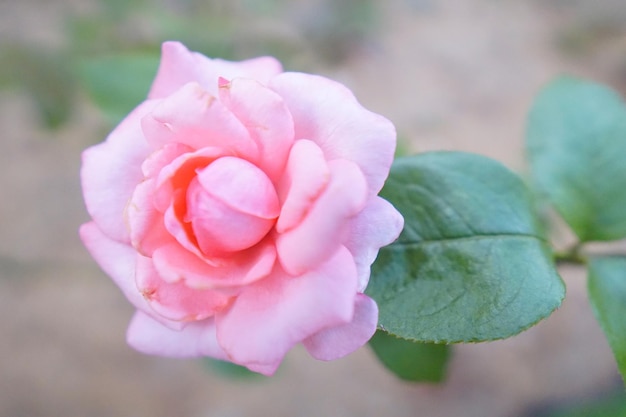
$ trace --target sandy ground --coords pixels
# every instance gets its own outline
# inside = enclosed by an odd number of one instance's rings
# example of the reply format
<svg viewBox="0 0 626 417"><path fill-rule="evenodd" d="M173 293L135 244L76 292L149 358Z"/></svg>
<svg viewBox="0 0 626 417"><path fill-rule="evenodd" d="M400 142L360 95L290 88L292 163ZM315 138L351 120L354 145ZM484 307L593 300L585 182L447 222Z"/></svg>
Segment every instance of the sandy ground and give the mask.
<svg viewBox="0 0 626 417"><path fill-rule="evenodd" d="M99 118L92 108L82 109L62 131L51 133L38 127L32 101L17 92L2 92L0 102L0 336L0 417L145 416L237 417L242 416L353 416L494 417L537 416L555 404L592 397L620 387L616 366L586 301L584 272L573 268L561 270L569 291L563 307L542 324L507 341L456 347L446 383L439 386L402 383L385 371L366 347L339 362L323 363L312 360L299 348L292 352L275 378L233 381L207 371L198 362L145 357L125 346L124 332L132 311L119 292L89 257L77 238L77 228L87 217L81 199L78 177L81 149L99 140ZM525 114L535 93L542 84L563 71L584 74L621 86L625 82L617 56L625 51L624 38L616 35L584 55L568 59L555 46L560 31L582 24L601 11L580 6L570 13L532 1L447 0L437 1L389 1L378 38L339 67L323 68L322 72L347 84L366 106L389 117L413 150L450 149L471 151L493 157L519 171L525 169L521 155ZM64 3L15 2L0 1L0 34L58 43ZM49 35L26 30L43 26Z"/></svg>

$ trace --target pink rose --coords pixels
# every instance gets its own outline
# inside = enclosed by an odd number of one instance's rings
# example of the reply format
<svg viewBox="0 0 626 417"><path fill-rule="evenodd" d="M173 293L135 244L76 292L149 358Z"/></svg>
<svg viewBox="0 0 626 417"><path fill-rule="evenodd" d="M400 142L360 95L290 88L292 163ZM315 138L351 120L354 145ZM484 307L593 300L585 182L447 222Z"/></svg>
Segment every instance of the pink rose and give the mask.
<svg viewBox="0 0 626 417"><path fill-rule="evenodd" d="M264 374L273 374L287 351L300 342L317 359L331 360L350 353L368 341L377 326L377 305L364 293L378 249L398 238L404 219L389 203L377 196L389 172L395 148L395 127L386 119L363 108L346 87L322 77L299 73L283 73L280 64L269 56L236 63L204 57L175 42L164 43L162 60L148 97L103 142L84 151L81 175L86 207L93 220L81 227L80 236L91 254L137 309L127 332L128 343L142 353L181 357L208 356L230 361Z"/></svg>

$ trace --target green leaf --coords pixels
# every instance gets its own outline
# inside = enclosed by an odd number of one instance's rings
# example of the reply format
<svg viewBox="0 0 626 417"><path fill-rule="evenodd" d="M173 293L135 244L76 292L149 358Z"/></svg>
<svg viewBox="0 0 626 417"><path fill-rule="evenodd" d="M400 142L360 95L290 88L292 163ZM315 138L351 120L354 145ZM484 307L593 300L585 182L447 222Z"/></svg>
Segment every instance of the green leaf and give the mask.
<svg viewBox="0 0 626 417"><path fill-rule="evenodd" d="M130 54L124 55L93 58L82 63L79 68L82 81L91 97L114 125L126 116L132 109L145 100L151 84L157 71L159 63L159 56L142 54L138 55Z"/></svg>
<svg viewBox="0 0 626 417"><path fill-rule="evenodd" d="M419 382L440 382L444 379L446 367L450 354L450 346L441 344L421 343L398 338L379 329L369 342L371 348L382 363L399 378L410 381Z"/></svg>
<svg viewBox="0 0 626 417"><path fill-rule="evenodd" d="M573 78L563 77L549 84L537 97L529 115L527 135L527 148L534 180L539 191L551 202L582 241L604 241L626 237L626 166L623 159L626 154L626 108L618 94L601 85Z"/></svg>
<svg viewBox="0 0 626 417"><path fill-rule="evenodd" d="M626 257L593 258L589 265L588 287L590 300L596 317L606 335L617 361L618 367L626 382Z"/></svg>
<svg viewBox="0 0 626 417"><path fill-rule="evenodd" d="M222 376L233 379L244 380L244 379L251 380L264 378L264 375L251 371L245 367L226 361L209 358L205 358L201 360L209 369Z"/></svg>
<svg viewBox="0 0 626 417"><path fill-rule="evenodd" d="M546 317L559 306L564 294L564 286L554 267L551 251L544 240L532 212L529 192L519 178L499 163L481 156L455 152L436 152L396 160L381 195L392 203L405 216L405 228L397 241L381 250L372 269L372 278L366 292L377 301L380 311L379 322L389 332L406 339L424 342L447 343L495 340L515 335Z"/></svg>

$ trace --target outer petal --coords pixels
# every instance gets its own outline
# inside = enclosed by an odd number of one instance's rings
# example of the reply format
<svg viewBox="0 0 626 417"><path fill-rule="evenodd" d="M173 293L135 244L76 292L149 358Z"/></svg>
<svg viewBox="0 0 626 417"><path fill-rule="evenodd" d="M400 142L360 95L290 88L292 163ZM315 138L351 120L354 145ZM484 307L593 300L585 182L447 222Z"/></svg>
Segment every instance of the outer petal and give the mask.
<svg viewBox="0 0 626 417"><path fill-rule="evenodd" d="M294 127L292 117L280 96L260 83L250 79L238 78L229 83L225 83L220 86L219 96L222 101L247 128L251 136L257 143L260 151L260 155L256 165L264 171L270 179L276 181L283 170L294 139Z"/></svg>
<svg viewBox="0 0 626 417"><path fill-rule="evenodd" d="M288 350L298 343L323 329L349 322L353 318L354 308L354 296L356 288L356 269L350 253L342 246L332 258L317 269L297 277L289 277L277 268L271 276L244 289L230 309L219 312L216 316L218 341L234 362L242 364L253 370L267 374L273 373Z"/></svg>
<svg viewBox="0 0 626 417"><path fill-rule="evenodd" d="M183 281L173 282L167 282L160 276L153 263L152 259L138 255L136 270L136 284L138 289L147 300L149 305L157 314L171 320L180 321L196 321L205 319L214 315L217 311L226 307L230 301L230 297L218 292L210 290L201 290L188 287Z"/></svg>
<svg viewBox="0 0 626 417"><path fill-rule="evenodd" d="M303 343L309 353L317 359L324 360L334 360L342 357L356 350L365 344L375 334L378 318L378 309L376 303L370 298L363 294L357 294L355 302L354 319L349 323L322 330L314 335L304 340Z"/></svg>
<svg viewBox="0 0 626 417"><path fill-rule="evenodd" d="M292 114L295 126L295 139L307 138L314 141L322 148L327 160L344 158L353 161L361 168L367 180L370 197L378 194L389 172L395 150L396 134L393 124L385 118L363 108L348 89L341 84L319 76L297 73L283 73L273 78L270 83L270 88L280 94Z"/></svg>
<svg viewBox="0 0 626 417"><path fill-rule="evenodd" d="M143 161L148 155L150 151L143 134L140 123L141 118L153 109L157 103L153 101L147 101L140 105L128 115L108 137L106 141L85 150L82 155L81 179L84 198L87 210L100 229L110 237L121 242L130 242L129 233L124 221L123 212L135 188L143 179L141 167Z"/></svg>
<svg viewBox="0 0 626 417"><path fill-rule="evenodd" d="M217 94L219 76L228 79L239 77L253 78L263 83L267 83L271 77L282 72L282 66L277 60L271 57L263 57L237 62L232 62L219 59L210 59L198 53L189 51L185 46L178 42L165 42L162 46L162 56L159 68L149 94L149 98L162 98L171 94L185 84L192 81L197 82L210 93Z"/></svg>
<svg viewBox="0 0 626 417"><path fill-rule="evenodd" d="M367 190L365 181L361 172L354 163L344 160L336 160L329 163L331 179L326 189L318 199L302 222L297 227L277 236L277 247L279 259L285 271L293 275L299 275L315 267L330 257L345 240L349 222L352 217L361 211L366 201Z"/></svg>
<svg viewBox="0 0 626 417"><path fill-rule="evenodd" d="M217 259L211 264L186 250L176 242L170 244L155 251L153 257L154 265L163 279L171 283L182 281L191 288L204 289L226 288L236 286L249 284L269 275L273 268L276 257L276 253L273 243L267 238L265 241L249 249L224 260Z"/></svg>
<svg viewBox="0 0 626 417"><path fill-rule="evenodd" d="M181 330L172 330L162 325L149 316L141 312L136 312L127 331L127 342L138 351L148 354L172 357L191 357L208 356L222 360L228 360L227 356L218 344L216 338L216 331L214 321L209 319L203 321L190 323Z"/></svg>
<svg viewBox="0 0 626 417"><path fill-rule="evenodd" d="M370 268L377 256L379 249L395 241L403 229L404 221L402 215L387 201L377 196L370 200L364 209L349 224L350 231L345 246L351 251L355 260L359 277L359 284L358 291L363 292L368 284L370 273Z"/></svg>
<svg viewBox="0 0 626 417"><path fill-rule="evenodd" d="M129 225L131 242L134 247L144 256L152 256L154 250L174 240L165 227L162 213L156 209L154 202L155 186L156 180L150 179L143 182L136 187L130 202L127 207L126 212L126 218Z"/></svg>
<svg viewBox="0 0 626 417"><path fill-rule="evenodd" d="M250 136L244 125L222 104L213 96L196 83L189 83L164 100L149 114L142 119L142 128L147 141L153 148L157 149L169 143L178 143L186 145L194 149L201 149L205 147L218 147L228 153L251 160L256 160L258 153L258 148L256 143Z"/></svg>
<svg viewBox="0 0 626 417"><path fill-rule="evenodd" d="M280 215L276 225L276 230L280 233L286 232L297 226L308 213L313 204L325 189L330 179L330 171L321 150L315 143L308 140L297 140L291 150L286 169L280 182L278 192L283 202Z"/></svg>
<svg viewBox="0 0 626 417"><path fill-rule="evenodd" d="M131 304L140 310L152 315L155 315L145 299L137 288L135 282L135 273L137 256L136 252L131 246L112 240L102 233L94 222L90 222L82 225L79 232L81 239L93 257L100 266L122 291ZM162 324L173 329L179 329L183 327L183 323L164 319L166 318L155 317Z"/></svg>

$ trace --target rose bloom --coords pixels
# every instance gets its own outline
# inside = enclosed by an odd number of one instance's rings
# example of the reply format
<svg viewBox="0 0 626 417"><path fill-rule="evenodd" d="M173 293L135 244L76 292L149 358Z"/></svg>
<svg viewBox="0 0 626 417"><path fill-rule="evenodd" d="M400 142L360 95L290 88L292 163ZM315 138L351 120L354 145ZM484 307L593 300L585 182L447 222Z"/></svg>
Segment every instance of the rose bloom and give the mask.
<svg viewBox="0 0 626 417"><path fill-rule="evenodd" d="M398 238L404 221L394 207L377 195L390 171L396 140L395 129L388 120L363 108L345 86L320 76L283 72L280 63L269 57L233 62L208 58L173 41L163 44L161 62L147 99L132 111L103 142L84 151L81 177L85 203L92 220L80 228L81 239L100 266L113 279L137 310L127 331L127 343L143 353L177 357L207 356L239 364L266 375L274 373L286 353L299 342L317 359L330 360L344 356L366 343L376 330L378 312L375 302L363 293L378 249Z"/></svg>

